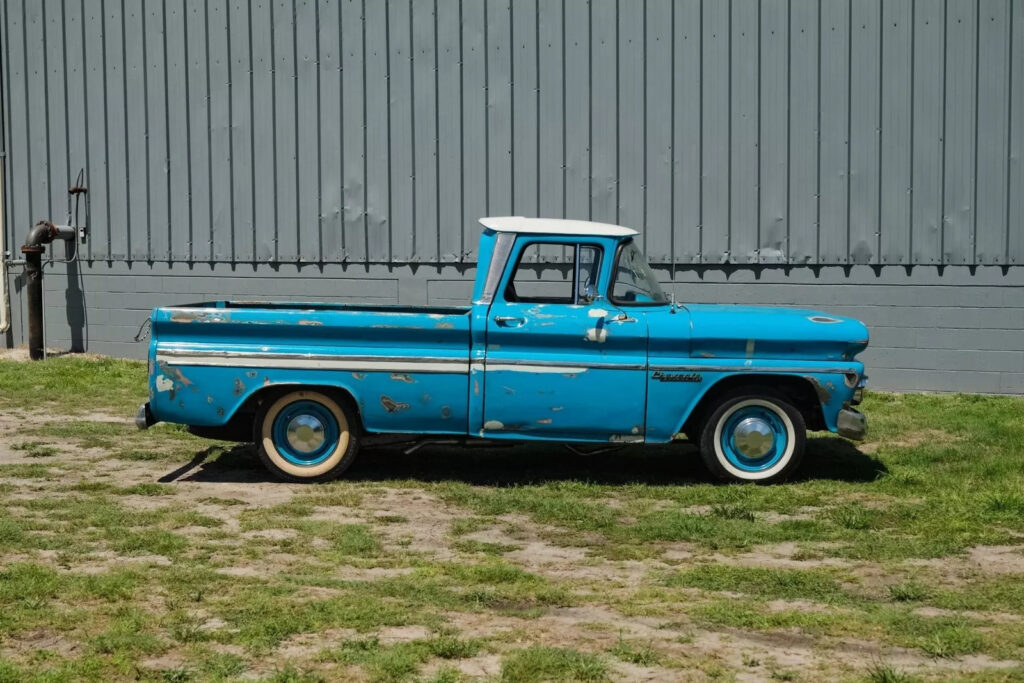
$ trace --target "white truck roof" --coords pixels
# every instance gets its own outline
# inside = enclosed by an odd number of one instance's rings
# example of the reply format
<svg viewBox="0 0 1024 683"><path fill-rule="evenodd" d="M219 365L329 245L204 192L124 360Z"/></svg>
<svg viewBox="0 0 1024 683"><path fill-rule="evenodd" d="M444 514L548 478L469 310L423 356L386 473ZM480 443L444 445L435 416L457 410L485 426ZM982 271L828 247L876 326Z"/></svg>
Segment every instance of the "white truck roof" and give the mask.
<svg viewBox="0 0 1024 683"><path fill-rule="evenodd" d="M506 217L484 217L479 219L480 223L489 229L500 232L543 234L582 235L621 237L637 235L637 231L626 227L610 224L596 222L577 220L542 218L531 218L519 216L510 216Z"/></svg>

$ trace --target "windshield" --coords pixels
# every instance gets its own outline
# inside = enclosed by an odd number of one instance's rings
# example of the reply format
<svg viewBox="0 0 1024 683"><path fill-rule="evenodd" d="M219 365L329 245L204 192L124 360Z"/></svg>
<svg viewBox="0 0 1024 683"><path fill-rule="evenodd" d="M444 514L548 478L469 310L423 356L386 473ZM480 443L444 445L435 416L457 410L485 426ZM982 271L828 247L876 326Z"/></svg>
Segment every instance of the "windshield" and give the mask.
<svg viewBox="0 0 1024 683"><path fill-rule="evenodd" d="M668 303L668 299L660 287L654 274L641 251L634 241L630 240L621 246L614 270L610 300L616 304L639 305L662 304Z"/></svg>

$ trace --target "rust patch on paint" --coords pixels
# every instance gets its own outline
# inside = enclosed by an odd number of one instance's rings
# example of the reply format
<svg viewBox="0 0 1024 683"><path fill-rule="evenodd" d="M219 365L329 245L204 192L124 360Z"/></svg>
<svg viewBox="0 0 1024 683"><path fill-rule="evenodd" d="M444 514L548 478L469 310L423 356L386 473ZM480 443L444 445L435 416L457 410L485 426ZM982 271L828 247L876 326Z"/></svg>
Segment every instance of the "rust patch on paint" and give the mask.
<svg viewBox="0 0 1024 683"><path fill-rule="evenodd" d="M390 373L390 379L392 380L411 384L417 382L409 374L405 373Z"/></svg>
<svg viewBox="0 0 1024 683"><path fill-rule="evenodd" d="M244 384L240 378L235 378L234 383L234 387L233 392L235 396L240 396L244 393L246 388Z"/></svg>
<svg viewBox="0 0 1024 683"><path fill-rule="evenodd" d="M389 413L395 413L407 410L411 407L409 403L396 401L385 395L381 395L380 400L382 407Z"/></svg>
<svg viewBox="0 0 1024 683"><path fill-rule="evenodd" d="M251 370L247 371L246 376L250 378L256 378L258 374L259 373L255 370Z"/></svg>
<svg viewBox="0 0 1024 683"><path fill-rule="evenodd" d="M176 367L171 366L165 361L159 361L158 364L163 374L169 377L174 381L186 386L191 386L193 383Z"/></svg>
<svg viewBox="0 0 1024 683"><path fill-rule="evenodd" d="M357 380L361 380L365 379L365 374L361 372L352 372L352 377Z"/></svg>
<svg viewBox="0 0 1024 683"><path fill-rule="evenodd" d="M302 319L297 322L301 326L322 326L324 322L317 320Z"/></svg>
<svg viewBox="0 0 1024 683"><path fill-rule="evenodd" d="M474 395L479 395L480 393L480 388L479 381L475 380L474 380L473 384L474 388L473 389Z"/></svg>
<svg viewBox="0 0 1024 683"><path fill-rule="evenodd" d="M453 323L445 321L440 321L435 324L435 328L440 329L454 329L455 325Z"/></svg>
<svg viewBox="0 0 1024 683"><path fill-rule="evenodd" d="M547 425L552 423L552 418L543 418L537 420L537 423Z"/></svg>
<svg viewBox="0 0 1024 683"><path fill-rule="evenodd" d="M812 384L819 399L822 404L826 404L830 402L832 397L832 391L834 391L834 385L830 381L827 386L823 386L814 376L805 376L805 378Z"/></svg>
<svg viewBox="0 0 1024 683"><path fill-rule="evenodd" d="M217 410L217 415L222 418L225 414L225 409L222 407L218 407Z"/></svg>
<svg viewBox="0 0 1024 683"><path fill-rule="evenodd" d="M441 411L441 419L449 419L451 416L451 410L450 406L442 406Z"/></svg>
<svg viewBox="0 0 1024 683"><path fill-rule="evenodd" d="M173 402L180 388L190 387L193 391L197 391L197 387L193 386L193 382L184 375L179 368L171 366L165 361L161 361L157 363L164 376L170 379L171 385L169 392L169 399Z"/></svg>
<svg viewBox="0 0 1024 683"><path fill-rule="evenodd" d="M225 314L203 311L185 311L176 311L171 317L171 322L182 323L191 323L195 322L204 323L217 323L229 321L229 317Z"/></svg>

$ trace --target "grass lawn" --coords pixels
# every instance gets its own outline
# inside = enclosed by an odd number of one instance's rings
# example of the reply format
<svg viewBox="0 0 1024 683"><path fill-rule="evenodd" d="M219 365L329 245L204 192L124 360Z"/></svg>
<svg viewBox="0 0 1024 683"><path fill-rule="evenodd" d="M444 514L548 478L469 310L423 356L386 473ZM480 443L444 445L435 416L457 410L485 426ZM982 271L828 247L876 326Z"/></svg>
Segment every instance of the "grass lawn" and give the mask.
<svg viewBox="0 0 1024 683"><path fill-rule="evenodd" d="M276 482L263 470L250 447L201 440L170 424L139 433L130 420L146 389L142 363L63 356L37 364L0 360L0 680L230 680L254 677L280 681L819 680L1024 680L1024 399L997 397L869 394L863 407L871 423L871 438L859 446L831 436L812 437L796 481L776 487L711 483L693 447L685 443L580 457L552 444L490 449L427 447L407 456L397 449L365 449L342 481L308 486Z"/></svg>

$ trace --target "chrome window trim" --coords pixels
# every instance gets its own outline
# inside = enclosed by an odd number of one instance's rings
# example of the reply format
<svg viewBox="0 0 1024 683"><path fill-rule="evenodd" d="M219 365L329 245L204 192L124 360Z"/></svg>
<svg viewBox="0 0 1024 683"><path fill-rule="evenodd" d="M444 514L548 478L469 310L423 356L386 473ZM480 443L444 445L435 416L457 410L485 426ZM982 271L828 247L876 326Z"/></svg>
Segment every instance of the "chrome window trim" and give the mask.
<svg viewBox="0 0 1024 683"><path fill-rule="evenodd" d="M515 233L502 232L497 234L480 299L477 303L482 304L488 304L492 302L499 283L505 271L508 259L515 241Z"/></svg>

